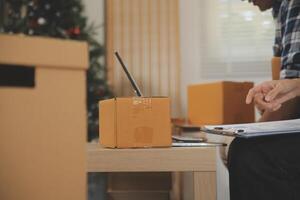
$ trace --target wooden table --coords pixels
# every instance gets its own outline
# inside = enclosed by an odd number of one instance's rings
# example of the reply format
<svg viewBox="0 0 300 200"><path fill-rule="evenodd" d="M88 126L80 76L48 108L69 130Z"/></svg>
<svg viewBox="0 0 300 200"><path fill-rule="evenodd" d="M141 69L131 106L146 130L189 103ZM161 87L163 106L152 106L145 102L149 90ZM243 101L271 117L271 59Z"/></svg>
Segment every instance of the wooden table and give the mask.
<svg viewBox="0 0 300 200"><path fill-rule="evenodd" d="M88 152L87 157L87 171L90 172L162 172L166 171L173 172L192 172L193 176L193 184L190 197L196 200L216 200L216 147L183 147L161 148L130 149L109 149L101 147L99 144L88 144L87 149Z"/></svg>

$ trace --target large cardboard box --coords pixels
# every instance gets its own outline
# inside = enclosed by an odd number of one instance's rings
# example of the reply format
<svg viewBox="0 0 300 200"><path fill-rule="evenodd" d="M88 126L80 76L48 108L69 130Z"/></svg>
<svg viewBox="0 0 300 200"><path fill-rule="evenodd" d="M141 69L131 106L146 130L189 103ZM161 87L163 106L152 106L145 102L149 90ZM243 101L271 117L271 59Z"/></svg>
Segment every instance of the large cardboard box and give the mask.
<svg viewBox="0 0 300 200"><path fill-rule="evenodd" d="M7 200L81 200L86 199L86 180L85 153L87 128L86 109L86 70L88 66L88 47L86 43L37 37L33 37L6 35L0 35L0 72L1 76L0 91L0 156L1 160L0 169L0 200Z"/></svg>
<svg viewBox="0 0 300 200"><path fill-rule="evenodd" d="M154 98L130 97L128 98L118 98L100 101L99 105L100 125L100 142L104 147L119 148L155 147L167 147L171 146L171 137L170 102L169 98Z"/></svg>
<svg viewBox="0 0 300 200"><path fill-rule="evenodd" d="M188 86L188 118L190 123L195 125L214 124L220 124L241 123L254 122L254 108L253 104L248 105L244 102L249 89L253 87L253 82L229 82L225 81L223 82L210 83L193 85Z"/></svg>

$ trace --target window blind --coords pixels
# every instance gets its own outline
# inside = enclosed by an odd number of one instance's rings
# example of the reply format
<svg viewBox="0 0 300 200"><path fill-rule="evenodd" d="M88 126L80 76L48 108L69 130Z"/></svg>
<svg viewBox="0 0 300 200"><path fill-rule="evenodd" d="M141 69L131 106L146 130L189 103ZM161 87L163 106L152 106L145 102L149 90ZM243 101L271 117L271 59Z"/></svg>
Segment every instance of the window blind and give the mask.
<svg viewBox="0 0 300 200"><path fill-rule="evenodd" d="M271 70L270 63L272 55L272 46L273 44L275 31L273 19L270 11L262 12L256 7L240 0L211 0L207 1L203 1L203 5L201 7L201 35L200 44L202 51L201 55L202 65L201 72L202 78L240 78L252 76L265 76L269 75Z"/></svg>

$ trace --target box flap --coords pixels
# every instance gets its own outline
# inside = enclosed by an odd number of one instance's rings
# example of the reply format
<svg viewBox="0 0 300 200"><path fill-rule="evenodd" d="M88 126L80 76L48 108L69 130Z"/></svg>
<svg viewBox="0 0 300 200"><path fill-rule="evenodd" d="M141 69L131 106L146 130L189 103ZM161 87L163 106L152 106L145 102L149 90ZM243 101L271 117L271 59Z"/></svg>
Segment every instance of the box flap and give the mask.
<svg viewBox="0 0 300 200"><path fill-rule="evenodd" d="M71 40L55 39L51 38L31 36L17 35L12 35L0 34L0 64L24 65L26 66L49 67L67 68L76 69L88 69L88 46L86 42L82 42Z"/></svg>
<svg viewBox="0 0 300 200"><path fill-rule="evenodd" d="M103 146L112 148L116 147L116 136L117 132L116 127L116 100L114 99L110 99L108 100L104 100L99 102L99 115L101 120L99 125L100 131L100 142Z"/></svg>

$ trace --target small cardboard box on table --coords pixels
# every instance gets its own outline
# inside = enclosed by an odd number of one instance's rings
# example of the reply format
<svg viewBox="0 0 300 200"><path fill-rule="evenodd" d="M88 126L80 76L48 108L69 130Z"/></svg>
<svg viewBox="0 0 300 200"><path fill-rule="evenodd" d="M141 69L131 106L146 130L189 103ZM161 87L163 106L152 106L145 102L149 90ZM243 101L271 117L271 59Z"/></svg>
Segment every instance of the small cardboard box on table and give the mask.
<svg viewBox="0 0 300 200"><path fill-rule="evenodd" d="M243 123L247 123L254 122L254 108L253 104L247 105L245 102L246 96L248 92L253 86L253 82L236 82L224 81L220 82L197 84L188 86L188 115L189 123L196 125L221 124Z"/></svg>
<svg viewBox="0 0 300 200"><path fill-rule="evenodd" d="M86 43L72 41L14 35L0 35L0 74L1 78L0 85L0 156L1 160L0 169L0 199L11 200L65 200L69 199L76 200L86 199L86 190L85 149L87 128L86 119L86 70L88 66L88 47Z"/></svg>
<svg viewBox="0 0 300 200"><path fill-rule="evenodd" d="M170 99L162 97L131 97L125 98L119 98L104 100L99 102L100 128L100 142L104 147L115 148L131 148L154 147L170 147L172 143L171 132L170 107Z"/></svg>
<svg viewBox="0 0 300 200"><path fill-rule="evenodd" d="M146 97L124 97L105 100L99 102L100 128L100 142L102 146L109 148L133 148L156 147L170 147L172 142L171 135L170 104L170 99L166 98L154 97L150 98ZM108 199L124 199L168 199L171 181L170 178L171 174L166 172L153 175L150 173L123 172L119 173L108 173Z"/></svg>

